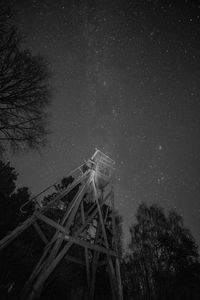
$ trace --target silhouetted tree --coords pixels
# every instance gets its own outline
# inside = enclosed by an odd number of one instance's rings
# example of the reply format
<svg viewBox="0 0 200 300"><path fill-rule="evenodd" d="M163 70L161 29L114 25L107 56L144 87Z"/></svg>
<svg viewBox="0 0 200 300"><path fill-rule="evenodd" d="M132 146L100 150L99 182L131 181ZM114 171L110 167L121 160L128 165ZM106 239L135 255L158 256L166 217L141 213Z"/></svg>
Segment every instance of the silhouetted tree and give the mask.
<svg viewBox="0 0 200 300"><path fill-rule="evenodd" d="M35 242L36 240L36 234L30 227L25 235L23 234L17 239L13 241L10 245L0 252L0 299L17 299L20 291L20 289L33 266L36 262L37 255L36 254L38 247L40 247L40 241ZM30 200L30 192L27 187L16 188L17 174L14 168L9 165L11 164L0 161L0 239L4 237L8 233L27 218L33 212L34 206L30 203L26 206L27 214L25 215L21 214L20 209L21 205ZM13 297L11 291L15 291ZM7 297L11 294L11 298Z"/></svg>
<svg viewBox="0 0 200 300"><path fill-rule="evenodd" d="M184 227L182 218L176 212L172 211L166 215L162 209L155 205L149 206L143 204L139 206L136 216L137 222L130 227L131 241L129 245L130 253L124 260L123 269L123 279L124 283L125 299L186 299L199 299L200 285L200 268L198 250L197 246L189 230Z"/></svg>
<svg viewBox="0 0 200 300"><path fill-rule="evenodd" d="M25 216L20 213L20 206L30 199L30 192L27 187L24 187L16 189L17 174L14 168L9 165L11 164L0 161L0 237L4 236L7 232L11 230L26 218L30 214L33 212L33 206L31 203L27 209L28 214Z"/></svg>
<svg viewBox="0 0 200 300"><path fill-rule="evenodd" d="M5 163L2 161L0 161L0 180L1 184L0 193L1 197L3 196L7 197L15 190L16 186L15 182L17 178L17 174L14 168L10 166L10 163Z"/></svg>
<svg viewBox="0 0 200 300"><path fill-rule="evenodd" d="M36 148L45 144L47 131L47 109L49 102L49 85L48 83L50 75L47 64L44 58L39 55L32 55L29 50L23 49L22 38L13 24L13 20L11 10L5 6L1 0L0 5L0 149L2 154L10 146L12 150L16 150L28 148Z"/></svg>

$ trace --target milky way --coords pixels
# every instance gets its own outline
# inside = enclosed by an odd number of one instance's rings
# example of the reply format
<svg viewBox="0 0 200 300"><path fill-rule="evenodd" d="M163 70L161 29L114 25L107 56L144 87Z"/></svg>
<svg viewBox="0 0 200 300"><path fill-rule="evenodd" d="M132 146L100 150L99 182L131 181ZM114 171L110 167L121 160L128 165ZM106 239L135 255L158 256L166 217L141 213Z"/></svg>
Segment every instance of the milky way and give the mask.
<svg viewBox="0 0 200 300"><path fill-rule="evenodd" d="M11 157L10 160L20 174L19 184L29 186L34 194L59 178L91 156L96 147L110 155L116 161L115 184L116 205L124 220L124 234L127 239L128 227L133 220L139 202L156 203L167 209L174 209L184 217L185 223L192 231L199 242L200 210L199 192L200 186L199 169L200 157L199 153L200 113L199 101L200 91L200 7L196 1L158 1L61 1L45 0L41 1L19 0L12 2L16 12L16 22L26 38L25 46L29 48L35 53L40 53L48 58L53 75L51 82L52 86L52 105L49 109L51 114L50 123L50 146L43 150L41 154L31 153L18 157Z"/></svg>

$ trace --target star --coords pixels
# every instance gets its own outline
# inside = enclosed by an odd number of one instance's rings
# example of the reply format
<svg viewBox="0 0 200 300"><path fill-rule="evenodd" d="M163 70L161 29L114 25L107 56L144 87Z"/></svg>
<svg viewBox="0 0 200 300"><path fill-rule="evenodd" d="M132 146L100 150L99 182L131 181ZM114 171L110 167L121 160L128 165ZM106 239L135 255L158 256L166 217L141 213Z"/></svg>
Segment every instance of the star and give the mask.
<svg viewBox="0 0 200 300"><path fill-rule="evenodd" d="M193 220L192 207L198 211L200 205L198 201L199 185L193 183L199 178L200 150L199 142L200 128L199 118L200 110L198 97L200 93L199 30L200 9L198 1L181 1L178 10L173 1L150 1L151 5L126 6L130 1L87 1L87 5L80 5L79 1L48 0L42 1L19 1L12 1L19 14L17 21L23 33L27 37L26 44L27 48L48 58L50 67L53 71L51 82L53 92L50 121L50 148L45 148L42 159L36 158L36 154L21 158L12 157L16 167L16 171L20 173L20 184L30 186L33 193L38 192L49 184L50 179L45 172L47 163L54 161L52 165L51 180L56 173L62 176L64 168L69 171L81 163L83 158L89 158L93 153L95 146L101 150L110 151L112 157L116 162L115 178L117 187L116 206L128 195L121 211L126 229L133 221L139 202L156 203L164 208L175 205L178 212L183 210L183 215L200 243L199 231L197 227L198 219ZM163 200L170 198L170 204ZM128 237L128 230L124 235Z"/></svg>

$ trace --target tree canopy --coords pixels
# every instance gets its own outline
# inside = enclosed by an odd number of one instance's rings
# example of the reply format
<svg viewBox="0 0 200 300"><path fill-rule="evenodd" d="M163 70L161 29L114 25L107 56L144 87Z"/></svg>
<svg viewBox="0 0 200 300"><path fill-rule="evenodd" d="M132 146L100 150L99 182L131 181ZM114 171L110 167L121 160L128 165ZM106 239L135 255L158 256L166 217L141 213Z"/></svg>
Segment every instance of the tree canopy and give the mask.
<svg viewBox="0 0 200 300"><path fill-rule="evenodd" d="M141 204L137 210L136 219L136 223L130 227L131 240L129 245L130 253L125 259L123 267L124 281L124 289L126 295L125 299L174 299L199 299L200 285L200 269L198 248L189 230L184 227L183 218L174 211L170 211L167 215L163 209L155 205L149 206Z"/></svg>
<svg viewBox="0 0 200 300"><path fill-rule="evenodd" d="M10 166L10 163L5 163L2 161L0 161L0 180L1 184L0 193L0 238L4 236L7 232L11 230L26 218L32 213L34 208L31 203L27 208L27 213L28 214L24 215L20 213L20 206L26 202L30 199L30 190L26 187L16 188L16 183L18 174L16 172L14 168Z"/></svg>
<svg viewBox="0 0 200 300"><path fill-rule="evenodd" d="M46 143L47 129L47 109L49 104L50 94L49 82L50 74L47 62L41 55L34 55L28 50L24 48L22 37L14 25L11 9L6 7L0 1L0 5L0 149L2 154L9 147L13 150L32 148L37 148Z"/></svg>
<svg viewBox="0 0 200 300"><path fill-rule="evenodd" d="M125 256L122 265L122 272L124 299L148 300L156 300L160 299L167 300L200 300L200 266L198 248L190 231L184 226L183 218L174 211L166 212L157 205L148 206L142 203L138 208L136 216L136 222L130 226L131 239L129 245L129 252ZM9 299L16 299L20 294L25 282L31 273L39 259L45 245L40 239L34 228L30 228L5 249L1 253L0 295ZM18 225L33 212L34 207L31 203L26 206L26 215L20 214L20 206L30 199L30 192L27 187L17 188L16 183L18 174L10 164L0 161L0 179L1 183L0 196L0 231L1 237ZM67 294L70 299L79 298L83 295L86 284L85 277L85 268L64 259L47 280L41 299L61 299ZM109 288L109 282L105 265L97 274L97 298L110 299ZM69 204L80 189L77 185L67 196L65 203L59 202L52 206L47 215L51 218L59 222L65 205ZM63 178L59 185L55 185L55 192L43 198L42 204L46 206L56 194L74 181L72 177ZM116 213L117 232L118 238L117 245L121 253L121 217ZM69 254L83 260L84 251L74 245ZM54 231L44 223L39 223L46 236L51 237ZM86 199L85 204L85 212L90 208L90 194L85 194ZM77 215L76 219L70 230L74 229L80 222L80 215ZM104 209L110 214L109 209L105 205ZM88 240L90 237L90 232L88 232Z"/></svg>

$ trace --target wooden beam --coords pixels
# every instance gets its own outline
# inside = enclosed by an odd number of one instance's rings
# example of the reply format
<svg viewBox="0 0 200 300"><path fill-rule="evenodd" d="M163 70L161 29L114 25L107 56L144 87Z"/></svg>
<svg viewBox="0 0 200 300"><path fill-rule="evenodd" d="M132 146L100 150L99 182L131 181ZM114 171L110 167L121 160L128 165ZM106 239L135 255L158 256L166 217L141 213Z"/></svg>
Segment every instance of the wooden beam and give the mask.
<svg viewBox="0 0 200 300"><path fill-rule="evenodd" d="M43 232L40 227L38 223L37 222L37 221L33 223L33 225L34 227L41 239L44 243L45 245L48 244L48 240Z"/></svg>
<svg viewBox="0 0 200 300"><path fill-rule="evenodd" d="M75 258L75 257L69 255L65 255L65 257L64 258L70 261L74 262L78 264L80 264L84 266L86 265L85 262Z"/></svg>
<svg viewBox="0 0 200 300"><path fill-rule="evenodd" d="M110 256L109 257L109 253L107 253L107 257L109 268L110 279L110 283L112 295L113 300L117 299L117 291L116 278L114 269L113 264L113 263ZM104 221L101 210L101 207L99 203L98 194L96 188L96 186L94 180L93 181L93 186L95 194L95 198L97 205L99 215L102 229L104 240L107 250L109 249L109 246L106 232L105 228ZM102 199L103 199L102 195L101 198Z"/></svg>
<svg viewBox="0 0 200 300"><path fill-rule="evenodd" d="M51 219L42 214L40 214L36 212L34 214L37 218L41 220L47 224L64 233L67 233L67 231L63 226Z"/></svg>
<svg viewBox="0 0 200 300"><path fill-rule="evenodd" d="M83 240L73 237L72 237L68 235L67 234L64 238L64 239L80 246L86 247L92 250L93 250L115 257L117 256L115 252L115 251L103 247L98 245L92 244Z"/></svg>
<svg viewBox="0 0 200 300"><path fill-rule="evenodd" d="M94 298L95 285L96 279L96 273L99 257L99 252L95 251L92 265L92 274L91 285L89 293L89 300L93 300Z"/></svg>
<svg viewBox="0 0 200 300"><path fill-rule="evenodd" d="M33 215L20 225L16 228L10 233L4 237L4 238L0 240L0 250L1 250L5 247L19 235L26 230L29 226L34 223L36 219L34 215Z"/></svg>
<svg viewBox="0 0 200 300"><path fill-rule="evenodd" d="M80 205L83 195L84 197L85 192L91 183L93 177L91 171L89 174L89 177L87 181L80 191L75 199L74 198L73 204L63 223L67 220L66 227L71 226L71 225L74 220L76 214Z"/></svg>
<svg viewBox="0 0 200 300"><path fill-rule="evenodd" d="M117 240L116 223L115 207L114 204L114 192L112 187L111 195L110 200L111 198L112 217L112 226L113 232L114 244L114 248L117 254L118 251L117 248ZM117 277L119 300L123 300L123 292L122 288L121 275L120 266L119 257L116 257L115 262L116 275Z"/></svg>
<svg viewBox="0 0 200 300"><path fill-rule="evenodd" d="M99 259L99 252L95 251L94 250L92 265L92 275L90 287L89 292L89 299L92 300L94 299L95 281L96 281L96 272ZM99 218L98 219L98 220L96 232L95 237L95 242L94 242L96 245L99 240L100 233L101 229Z"/></svg>
<svg viewBox="0 0 200 300"><path fill-rule="evenodd" d="M85 216L86 220L88 216L89 217L92 212L95 211L96 207L97 208L96 202L94 202L94 203L85 214ZM103 201L102 205L106 203L106 202L109 198L111 195L111 191L109 191L107 195L104 197L104 201ZM76 225L77 230L79 229L82 224L82 222L78 222Z"/></svg>
<svg viewBox="0 0 200 300"><path fill-rule="evenodd" d="M42 268L40 272L42 274L48 267L53 261L59 250L62 244L63 240L62 238L59 238L59 233L60 231L64 233L64 234L68 233L68 228L71 224L76 214L83 196L84 196L85 191L88 187L91 182L92 177L91 172L88 174L88 178L89 177L87 181L78 193L73 199L69 208L66 212L62 220L61 225L41 214L39 216L43 221L57 229L56 238L57 238L56 243L55 243L51 252L44 263ZM64 225L65 221L66 221L65 227L61 226Z"/></svg>
<svg viewBox="0 0 200 300"><path fill-rule="evenodd" d="M36 214L37 217L49 225L53 227L57 230L57 233L55 233L55 237L58 238L58 234L61 230L64 234L68 234L68 227L71 223L76 214L80 204L80 202L86 190L91 182L92 177L90 173L89 175L90 175L87 181L79 192L72 201L70 206L63 218L61 223L62 225L56 222L42 214ZM57 239L55 244L49 255L49 256L44 263L42 269L40 270L41 274L48 266L53 260L57 254L62 244L63 239ZM69 218L66 223L65 226L66 227L62 226L66 220L69 215Z"/></svg>
<svg viewBox="0 0 200 300"><path fill-rule="evenodd" d="M63 248L55 258L53 262L49 265L45 272L46 273L42 273L41 276L39 276L34 286L33 287L33 294L40 288L52 272L56 267L61 260L66 254L69 249L73 244L72 240L71 242L70 240ZM78 237L80 233L84 230L94 217L97 214L98 210L96 207L93 212L91 214L86 220L84 224L75 232L74 237ZM107 198L108 197L104 198L100 204L101 207L105 202Z"/></svg>
<svg viewBox="0 0 200 300"><path fill-rule="evenodd" d="M13 240L31 225L36 219L34 215L33 215L30 217L24 222L16 228L10 233L0 240L0 250L1 250L5 247ZM56 197L51 201L44 207L39 211L37 212L38 214L43 213L48 210L51 205L55 202L60 200L65 196L77 185L87 177L90 171L89 171L85 173L68 187L68 188Z"/></svg>
<svg viewBox="0 0 200 300"><path fill-rule="evenodd" d="M109 247L105 248L104 247L93 244L90 243L80 239L78 239L72 236L68 235L67 230L62 226L54 221L43 215L38 215L36 214L37 217L42 220L46 223L62 232L63 233L65 233L65 235L60 235L59 238L69 241L70 241L76 244L84 247L84 246L93 250L94 250L107 254L111 255L115 257L116 257L116 253L112 250L109 249Z"/></svg>
<svg viewBox="0 0 200 300"><path fill-rule="evenodd" d="M85 173L79 178L70 185L69 186L69 187L60 194L59 194L53 199L45 206L39 211L39 212L43 213L48 210L48 209L51 205L57 201L61 200L64 197L76 186L82 181L88 177L89 172L90 172L92 171L88 171Z"/></svg>
<svg viewBox="0 0 200 300"><path fill-rule="evenodd" d="M86 264L86 269L87 281L88 287L89 289L90 279L90 270L89 261L88 252L88 248L86 247L84 247L85 260ZM82 224L86 223L85 222L85 218L84 207L83 202L81 202L81 212Z"/></svg>

